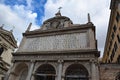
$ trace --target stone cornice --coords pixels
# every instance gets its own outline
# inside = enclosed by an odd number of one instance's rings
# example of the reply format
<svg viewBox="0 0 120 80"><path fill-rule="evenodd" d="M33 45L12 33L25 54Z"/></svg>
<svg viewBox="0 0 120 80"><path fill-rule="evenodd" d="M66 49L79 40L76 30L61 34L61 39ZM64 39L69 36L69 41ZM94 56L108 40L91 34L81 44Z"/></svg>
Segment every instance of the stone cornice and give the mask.
<svg viewBox="0 0 120 80"><path fill-rule="evenodd" d="M18 53L13 53L13 57L14 55L13 60L14 62L19 61L29 61L33 60L38 61L56 61L60 60L69 61L76 61L74 60L81 61L90 61L92 59L96 59L98 57L99 53L100 52L96 50L94 51L84 51L82 52L78 51L80 52L75 51L71 52L68 52L64 53L66 52L58 53L53 53L47 52L49 53L44 53L30 52L22 52L20 53L16 52Z"/></svg>
<svg viewBox="0 0 120 80"><path fill-rule="evenodd" d="M23 36L30 37L34 37L42 35L53 35L60 34L71 33L75 32L74 33L78 31L78 32L82 31L86 31L87 29L92 28L95 32L95 28L93 24L83 24L85 25L75 26L74 25L70 27L65 27L60 29L56 29L44 30L39 30L41 29L37 30L31 31L24 33L23 32Z"/></svg>
<svg viewBox="0 0 120 80"><path fill-rule="evenodd" d="M18 56L31 55L67 55L65 54L69 55L71 55L75 54L73 55L78 54L93 54L97 57L101 56L100 55L100 51L96 50L65 50L63 51L41 51L35 52L37 51L33 52L16 52L11 54L14 56Z"/></svg>

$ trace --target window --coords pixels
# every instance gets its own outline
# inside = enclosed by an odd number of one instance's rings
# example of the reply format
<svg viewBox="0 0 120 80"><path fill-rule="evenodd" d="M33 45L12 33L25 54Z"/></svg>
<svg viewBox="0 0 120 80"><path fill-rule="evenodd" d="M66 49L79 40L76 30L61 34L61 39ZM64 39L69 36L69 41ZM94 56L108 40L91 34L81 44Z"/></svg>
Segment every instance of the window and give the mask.
<svg viewBox="0 0 120 80"><path fill-rule="evenodd" d="M79 64L74 64L70 65L66 70L65 75L65 80L89 80L89 75L87 70L83 65Z"/></svg>
<svg viewBox="0 0 120 80"><path fill-rule="evenodd" d="M111 63L113 59L115 54L114 49L113 47L112 53L110 57Z"/></svg>
<svg viewBox="0 0 120 80"><path fill-rule="evenodd" d="M120 42L120 36L118 34L117 37L119 44Z"/></svg>
<svg viewBox="0 0 120 80"><path fill-rule="evenodd" d="M114 32L116 32L117 28L115 24L113 28Z"/></svg>
<svg viewBox="0 0 120 80"><path fill-rule="evenodd" d="M117 59L117 63L120 63L120 54Z"/></svg>
<svg viewBox="0 0 120 80"><path fill-rule="evenodd" d="M4 50L4 48L2 47L0 47L0 56L1 56Z"/></svg>
<svg viewBox="0 0 120 80"><path fill-rule="evenodd" d="M117 11L116 20L118 22L119 22L119 18L120 16L118 12Z"/></svg>
<svg viewBox="0 0 120 80"><path fill-rule="evenodd" d="M108 60L108 64L109 63L112 61Z"/></svg>
<svg viewBox="0 0 120 80"><path fill-rule="evenodd" d="M118 47L116 42L115 41L114 48L115 53Z"/></svg>
<svg viewBox="0 0 120 80"><path fill-rule="evenodd" d="M114 33L112 31L112 39L114 39Z"/></svg>
<svg viewBox="0 0 120 80"><path fill-rule="evenodd" d="M109 52L107 52L107 56L109 56Z"/></svg>
<svg viewBox="0 0 120 80"><path fill-rule="evenodd" d="M35 80L55 80L56 73L55 69L52 65L48 64L44 64L40 66L37 70L35 74Z"/></svg>
<svg viewBox="0 0 120 80"><path fill-rule="evenodd" d="M112 41L111 39L109 47L109 52L110 50L112 45Z"/></svg>

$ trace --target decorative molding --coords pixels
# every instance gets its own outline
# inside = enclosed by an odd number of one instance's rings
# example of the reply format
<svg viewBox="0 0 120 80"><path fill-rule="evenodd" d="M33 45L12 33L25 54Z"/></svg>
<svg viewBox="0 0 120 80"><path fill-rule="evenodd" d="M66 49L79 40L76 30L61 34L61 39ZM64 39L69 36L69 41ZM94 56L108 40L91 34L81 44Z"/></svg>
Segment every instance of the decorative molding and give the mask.
<svg viewBox="0 0 120 80"><path fill-rule="evenodd" d="M36 55L28 56L30 55L20 56L14 56L13 60L18 61L16 60L20 61L18 60L23 61L29 61L33 60L34 62L34 60L39 61L40 60L41 61L45 61L47 58L47 61L52 60L62 61L61 60L61 59L64 60L88 60L92 58L95 58L94 53L93 55L91 54L82 54L74 55L76 54L70 55L66 55L68 54L64 55Z"/></svg>
<svg viewBox="0 0 120 80"><path fill-rule="evenodd" d="M84 31L87 31L89 29L93 29L94 31L95 27L93 24L81 24L83 25L79 25L75 26L77 25L73 25L70 27L65 27L61 29L57 29L43 30L39 29L37 30L31 31L24 33L23 32L23 36L28 37L36 37L40 36L53 35L60 34L73 33Z"/></svg>
<svg viewBox="0 0 120 80"><path fill-rule="evenodd" d="M58 62L59 63L63 63L65 61L63 59L59 59Z"/></svg>

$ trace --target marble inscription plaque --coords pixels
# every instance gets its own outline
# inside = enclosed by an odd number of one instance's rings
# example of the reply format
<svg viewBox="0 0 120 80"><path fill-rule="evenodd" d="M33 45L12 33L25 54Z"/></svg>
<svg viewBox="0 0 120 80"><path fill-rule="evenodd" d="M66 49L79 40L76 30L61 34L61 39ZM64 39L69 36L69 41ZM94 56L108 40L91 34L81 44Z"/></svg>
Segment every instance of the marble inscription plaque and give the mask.
<svg viewBox="0 0 120 80"><path fill-rule="evenodd" d="M81 49L85 49L87 46L87 34L85 33L76 33L72 34L68 34L60 35L49 36L41 37L31 38L27 38L25 43L21 49L20 52L21 50L24 51L50 51L65 50L72 50Z"/></svg>

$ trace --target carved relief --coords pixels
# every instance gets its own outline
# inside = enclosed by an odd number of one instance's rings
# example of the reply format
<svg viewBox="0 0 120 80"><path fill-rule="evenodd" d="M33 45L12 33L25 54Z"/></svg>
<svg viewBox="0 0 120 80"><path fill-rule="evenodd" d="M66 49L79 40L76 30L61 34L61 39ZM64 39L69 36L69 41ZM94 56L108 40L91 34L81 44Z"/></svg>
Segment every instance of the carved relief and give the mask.
<svg viewBox="0 0 120 80"><path fill-rule="evenodd" d="M58 27L60 23L61 22L55 21L51 23L52 28L54 29Z"/></svg>
<svg viewBox="0 0 120 80"><path fill-rule="evenodd" d="M44 23L41 28L42 30L53 29L57 29L65 27L69 27L70 25L71 23L72 25L72 21L68 18L63 16L59 17L58 18L56 17L50 19L44 22Z"/></svg>

